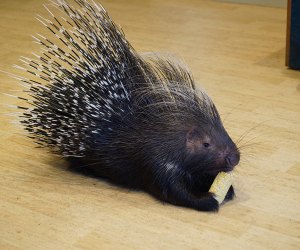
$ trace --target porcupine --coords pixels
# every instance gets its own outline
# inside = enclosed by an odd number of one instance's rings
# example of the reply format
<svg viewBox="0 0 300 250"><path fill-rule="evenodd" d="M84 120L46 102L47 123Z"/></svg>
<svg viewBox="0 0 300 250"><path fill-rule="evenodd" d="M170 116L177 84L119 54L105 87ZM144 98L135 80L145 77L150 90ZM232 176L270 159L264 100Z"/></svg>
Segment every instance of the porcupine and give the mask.
<svg viewBox="0 0 300 250"><path fill-rule="evenodd" d="M208 190L218 172L223 171L230 171L238 164L240 156L238 149L224 128L215 105L205 92L196 89L192 75L183 63L170 57L154 53L150 54L138 54L127 41L122 31L112 20L101 5L83 0L75 0L77 8L62 0L55 0L45 7L50 15L50 19L38 15L37 19L52 33L52 39L38 34L34 39L42 48L42 52L34 58L20 57L25 66L16 66L30 74L29 78L19 77L23 85L27 85L30 98L20 96L28 105L19 106L22 111L21 122L29 134L39 145L47 147L67 160L72 168L89 170L99 177L107 178L112 182L126 187L144 190L162 201L203 211L216 211L220 206ZM56 16L47 6L51 6L61 11L61 17ZM234 195L234 190L231 186L225 199L230 200Z"/></svg>

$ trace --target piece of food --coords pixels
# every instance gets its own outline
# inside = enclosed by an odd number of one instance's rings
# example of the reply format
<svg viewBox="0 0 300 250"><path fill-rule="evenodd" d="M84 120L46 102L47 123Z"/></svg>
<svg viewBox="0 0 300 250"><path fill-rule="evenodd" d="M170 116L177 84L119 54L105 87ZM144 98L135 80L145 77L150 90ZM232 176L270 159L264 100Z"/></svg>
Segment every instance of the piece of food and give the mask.
<svg viewBox="0 0 300 250"><path fill-rule="evenodd" d="M209 192L213 193L215 197L215 198L219 203L220 205L224 200L226 195L229 189L232 184L233 180L233 173L231 172L219 172L209 190Z"/></svg>

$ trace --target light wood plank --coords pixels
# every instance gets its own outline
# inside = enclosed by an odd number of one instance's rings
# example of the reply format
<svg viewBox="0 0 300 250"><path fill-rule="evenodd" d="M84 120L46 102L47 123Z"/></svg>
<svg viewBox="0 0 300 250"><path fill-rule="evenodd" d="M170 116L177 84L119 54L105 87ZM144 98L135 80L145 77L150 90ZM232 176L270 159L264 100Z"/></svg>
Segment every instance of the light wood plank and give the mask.
<svg viewBox="0 0 300 250"><path fill-rule="evenodd" d="M9 117L1 115L13 111L1 105L0 148L0 249L299 249L300 241L300 73L286 69L284 63L286 9L223 3L215 1L195 0L138 1L104 0L103 4L117 23L121 25L132 45L139 51L169 51L179 55L186 61L200 86L204 87L214 100L225 121L225 125L236 141L242 136L242 160L237 169L235 183L238 198L220 208L219 214L209 214L162 204L145 193L125 190L101 181L68 172L64 161L43 150L35 148L33 142L25 138L24 134L9 123ZM0 70L15 72L10 66L16 63L20 55L28 55L36 48L29 35L42 28L33 18L35 13L46 13L41 6L41 1L0 0ZM0 92L10 93L20 88L15 81L0 72ZM0 103L13 104L14 100L1 94Z"/></svg>

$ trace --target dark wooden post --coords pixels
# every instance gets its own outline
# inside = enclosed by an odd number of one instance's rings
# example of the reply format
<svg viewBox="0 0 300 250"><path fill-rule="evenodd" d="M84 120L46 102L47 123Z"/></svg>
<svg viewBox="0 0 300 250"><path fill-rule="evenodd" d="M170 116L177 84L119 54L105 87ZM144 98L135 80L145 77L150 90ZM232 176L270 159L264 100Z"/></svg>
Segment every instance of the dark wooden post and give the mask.
<svg viewBox="0 0 300 250"><path fill-rule="evenodd" d="M294 69L300 69L300 0L288 0L287 19L287 29L286 50L286 64L289 68Z"/></svg>

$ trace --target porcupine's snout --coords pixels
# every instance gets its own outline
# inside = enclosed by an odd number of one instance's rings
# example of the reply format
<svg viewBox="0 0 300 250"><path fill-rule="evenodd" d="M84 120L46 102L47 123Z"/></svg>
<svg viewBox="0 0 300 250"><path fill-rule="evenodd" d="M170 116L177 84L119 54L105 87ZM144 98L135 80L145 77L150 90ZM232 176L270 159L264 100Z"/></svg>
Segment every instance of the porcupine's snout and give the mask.
<svg viewBox="0 0 300 250"><path fill-rule="evenodd" d="M230 151L226 154L225 158L226 166L231 170L239 163L240 159L240 154L238 150L236 149Z"/></svg>
<svg viewBox="0 0 300 250"><path fill-rule="evenodd" d="M233 141L229 136L225 130L224 130L222 134L217 138L223 138L223 141L222 139L220 140L220 144L218 146L218 159L217 161L222 170L223 171L228 172L233 170L235 166L239 164L240 158L240 153L236 145Z"/></svg>
<svg viewBox="0 0 300 250"><path fill-rule="evenodd" d="M212 160L213 158L212 164L212 168L208 169L208 173L209 172L217 173L222 171L224 172L228 172L233 170L238 164L240 160L240 153L234 142L228 137L226 141L225 141L221 144L217 145L214 150L212 150Z"/></svg>
<svg viewBox="0 0 300 250"><path fill-rule="evenodd" d="M237 164L238 166L238 164L240 160L240 154L238 150L234 144L229 146L228 145L222 150L219 153L217 162L222 169L222 171L229 172L227 171L232 171Z"/></svg>

